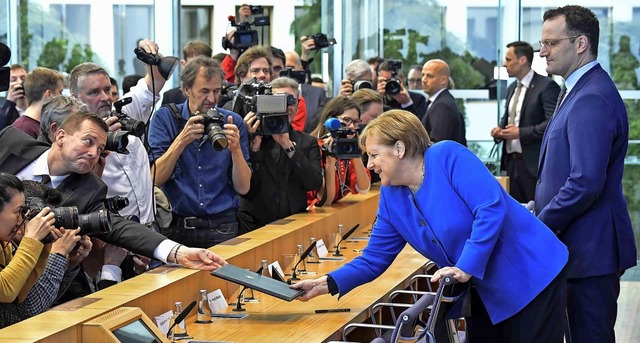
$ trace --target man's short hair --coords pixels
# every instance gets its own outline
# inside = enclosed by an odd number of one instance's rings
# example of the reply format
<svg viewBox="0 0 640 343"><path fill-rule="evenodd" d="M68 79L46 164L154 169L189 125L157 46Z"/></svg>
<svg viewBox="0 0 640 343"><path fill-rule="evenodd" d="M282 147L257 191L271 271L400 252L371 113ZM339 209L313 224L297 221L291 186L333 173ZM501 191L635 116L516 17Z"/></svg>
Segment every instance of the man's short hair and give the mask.
<svg viewBox="0 0 640 343"><path fill-rule="evenodd" d="M270 46L272 56L274 57L272 58L278 58L282 60L283 61L283 65L286 64L286 56L283 50L273 46Z"/></svg>
<svg viewBox="0 0 640 343"><path fill-rule="evenodd" d="M347 66L345 70L345 74L348 79L353 81L361 79L367 72L372 78L373 72L371 66L365 60L357 59L350 62ZM372 81L369 78L368 81Z"/></svg>
<svg viewBox="0 0 640 343"><path fill-rule="evenodd" d="M377 56L369 58L366 60L368 64L378 66L384 61L384 58Z"/></svg>
<svg viewBox="0 0 640 343"><path fill-rule="evenodd" d="M295 90L299 97L299 83L295 80L291 78L287 77L280 77L278 78L277 78L271 82L271 87L274 88L291 88Z"/></svg>
<svg viewBox="0 0 640 343"><path fill-rule="evenodd" d="M522 41L517 41L509 43L505 47L509 48L513 47L515 55L519 58L520 57L525 56L529 65L531 65L533 61L533 56L534 52L533 48L529 43Z"/></svg>
<svg viewBox="0 0 640 343"><path fill-rule="evenodd" d="M12 71L18 69L22 69L26 71L28 71L23 65L19 64L12 64L10 67L10 71Z"/></svg>
<svg viewBox="0 0 640 343"><path fill-rule="evenodd" d="M251 63L255 60L259 58L266 58L268 62L270 69L273 64L273 56L269 47L263 46L257 45L259 46L254 46L248 49L239 57L235 70L236 79L240 80L245 77L246 77L249 72L249 67Z"/></svg>
<svg viewBox="0 0 640 343"><path fill-rule="evenodd" d="M371 89L359 89L350 96L350 99L354 101L359 106L362 113L366 112L371 104L372 103L376 103L383 104L383 99L381 95L377 92Z"/></svg>
<svg viewBox="0 0 640 343"><path fill-rule="evenodd" d="M135 86L140 79L144 77L143 76L136 74L131 74L133 75L128 75L123 78L122 85L122 95L126 94L130 91L131 87Z"/></svg>
<svg viewBox="0 0 640 343"><path fill-rule="evenodd" d="M102 74L109 78L109 75L105 69L94 63L87 62L78 65L71 71L70 76L70 89L71 93L76 94L80 93L78 82L80 77L92 74Z"/></svg>
<svg viewBox="0 0 640 343"><path fill-rule="evenodd" d="M197 40L195 41L190 41L186 43L183 49L183 57L185 60L199 56L211 57L213 52L210 46L206 44L206 43L202 41Z"/></svg>
<svg viewBox="0 0 640 343"><path fill-rule="evenodd" d="M226 53L222 53L224 52L216 54L212 57L213 59L218 61L218 62L222 63L222 61L229 55Z"/></svg>
<svg viewBox="0 0 640 343"><path fill-rule="evenodd" d="M543 21L550 20L563 15L565 16L566 28L568 36L573 36L586 35L591 45L590 51L593 56L597 58L599 42L599 22L594 12L587 8L575 5L567 5L569 6L560 7L556 9L551 9L546 11L543 16Z"/></svg>
<svg viewBox="0 0 640 343"><path fill-rule="evenodd" d="M219 76L221 81L225 79L225 74L219 62L209 57L202 56L198 56L187 63L180 74L180 79L183 91L184 91L185 87L192 88L199 73L202 68L204 69L204 76L207 81L211 80L212 77Z"/></svg>
<svg viewBox="0 0 640 343"><path fill-rule="evenodd" d="M381 71L392 71L391 65L391 61L389 60L385 60L379 64L378 68L378 72ZM401 78L404 77L404 74L401 68L400 69L396 69L397 75L397 76Z"/></svg>
<svg viewBox="0 0 640 343"><path fill-rule="evenodd" d="M50 129L52 123L57 123L59 127L62 122L67 118L67 116L73 112L82 111L87 111L86 105L76 98L72 96L60 95L49 98L46 100L41 110L40 129L40 135L51 144L52 140Z"/></svg>
<svg viewBox="0 0 640 343"><path fill-rule="evenodd" d="M62 74L52 69L41 67L37 67L29 73L27 75L24 82L24 91L29 105L35 102L41 101L43 99L44 95L47 90L52 91L58 87L58 82L63 83L63 78Z"/></svg>
<svg viewBox="0 0 640 343"><path fill-rule="evenodd" d="M73 112L67 116L60 126L58 130L65 130L66 133L70 134L74 134L82 125L85 121L89 121L95 124L107 133L109 129L105 121L96 114L86 111L82 110L77 112Z"/></svg>
<svg viewBox="0 0 640 343"><path fill-rule="evenodd" d="M119 87L118 86L116 79L112 78L114 77L109 77L110 81L110 84L113 86Z"/></svg>

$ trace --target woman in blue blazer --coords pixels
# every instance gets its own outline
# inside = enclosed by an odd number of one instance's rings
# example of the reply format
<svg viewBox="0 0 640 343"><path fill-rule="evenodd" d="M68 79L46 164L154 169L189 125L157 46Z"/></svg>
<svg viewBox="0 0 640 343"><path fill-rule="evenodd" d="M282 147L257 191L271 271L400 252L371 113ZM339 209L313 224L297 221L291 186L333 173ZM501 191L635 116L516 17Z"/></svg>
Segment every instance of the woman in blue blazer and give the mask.
<svg viewBox="0 0 640 343"><path fill-rule="evenodd" d="M432 280L437 281L444 275L452 275L459 282L471 282L471 317L466 318L470 342L562 342L566 297L566 281L563 269L568 259L567 249L550 230L524 207L511 198L477 157L462 145L451 141L443 141L432 145L426 131L414 114L399 110L391 110L369 123L359 139L369 157L368 168L379 174L382 183L378 212L369 243L362 255L344 266L320 278L301 282L291 287L305 290L304 301L325 293L344 295L355 287L373 280L384 272L407 243L440 267Z"/></svg>

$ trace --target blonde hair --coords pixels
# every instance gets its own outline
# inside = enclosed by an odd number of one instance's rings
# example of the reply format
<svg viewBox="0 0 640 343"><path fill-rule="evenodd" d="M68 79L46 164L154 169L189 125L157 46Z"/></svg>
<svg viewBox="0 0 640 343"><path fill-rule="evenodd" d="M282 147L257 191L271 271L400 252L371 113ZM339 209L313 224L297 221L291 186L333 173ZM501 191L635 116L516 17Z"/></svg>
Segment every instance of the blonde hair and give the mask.
<svg viewBox="0 0 640 343"><path fill-rule="evenodd" d="M359 137L359 142L364 151L366 148L366 141L369 136L375 137L380 145L394 146L398 141L402 141L405 146L405 154L409 157L416 157L422 155L425 151L432 143L424 127L416 115L407 111L394 109L383 113L380 116L368 123L364 130Z"/></svg>

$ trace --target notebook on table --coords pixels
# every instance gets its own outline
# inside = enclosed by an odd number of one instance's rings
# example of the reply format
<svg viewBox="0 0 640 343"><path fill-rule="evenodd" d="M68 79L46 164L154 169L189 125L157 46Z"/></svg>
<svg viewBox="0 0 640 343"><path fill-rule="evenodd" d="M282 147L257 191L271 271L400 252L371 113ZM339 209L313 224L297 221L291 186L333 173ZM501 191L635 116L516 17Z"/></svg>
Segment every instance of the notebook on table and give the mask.
<svg viewBox="0 0 640 343"><path fill-rule="evenodd" d="M272 296L288 301L292 301L304 293L304 291L300 290L291 289L288 284L273 279L273 278L261 275L251 271L228 264L211 272L212 275L234 283L239 284Z"/></svg>

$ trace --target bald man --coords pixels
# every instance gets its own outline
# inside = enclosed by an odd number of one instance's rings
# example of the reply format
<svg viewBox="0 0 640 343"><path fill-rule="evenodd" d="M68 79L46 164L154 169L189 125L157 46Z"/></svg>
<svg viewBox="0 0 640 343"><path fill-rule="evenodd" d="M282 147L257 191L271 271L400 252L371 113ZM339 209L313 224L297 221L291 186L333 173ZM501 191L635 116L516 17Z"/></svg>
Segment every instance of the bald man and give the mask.
<svg viewBox="0 0 640 343"><path fill-rule="evenodd" d="M439 59L434 59L426 62L423 67L422 72L422 85L424 92L429 96L426 115L422 118L422 122L426 129L432 141L437 142L443 140L452 140L466 146L466 133L464 116L457 106L454 98L447 89L449 83L450 71L448 64L444 61Z"/></svg>
<svg viewBox="0 0 640 343"><path fill-rule="evenodd" d="M326 101L326 95L324 91L307 83L300 84L302 97L306 100L306 123L304 131L308 133L312 131L315 127L315 123L317 123L319 113L321 112ZM285 66L294 70L304 70L300 57L295 51L287 51L285 54L286 61L285 62Z"/></svg>

